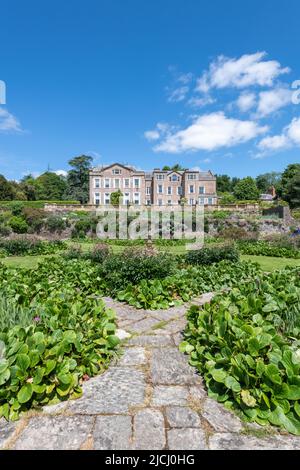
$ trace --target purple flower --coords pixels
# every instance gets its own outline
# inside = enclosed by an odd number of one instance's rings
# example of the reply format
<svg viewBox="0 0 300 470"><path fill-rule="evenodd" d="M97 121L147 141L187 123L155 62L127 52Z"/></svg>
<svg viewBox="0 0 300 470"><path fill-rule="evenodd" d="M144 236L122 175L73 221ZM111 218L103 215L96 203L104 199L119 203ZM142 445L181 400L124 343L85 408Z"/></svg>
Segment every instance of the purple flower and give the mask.
<svg viewBox="0 0 300 470"><path fill-rule="evenodd" d="M42 321L40 320L42 319L38 316L37 316L33 318L33 321L38 322Z"/></svg>

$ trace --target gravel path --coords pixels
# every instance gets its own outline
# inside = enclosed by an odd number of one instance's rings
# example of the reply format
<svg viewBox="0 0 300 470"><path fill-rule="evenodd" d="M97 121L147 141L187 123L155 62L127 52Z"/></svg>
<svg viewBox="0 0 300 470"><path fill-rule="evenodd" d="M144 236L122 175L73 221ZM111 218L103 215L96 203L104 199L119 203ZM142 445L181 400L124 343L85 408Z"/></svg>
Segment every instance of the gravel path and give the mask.
<svg viewBox="0 0 300 470"><path fill-rule="evenodd" d="M105 373L84 383L84 392L82 398L45 408L41 413L29 413L16 423L7 423L4 419L0 419L0 448L21 449L87 449L126 450L143 449L158 450L162 449L179 450L218 449L300 449L300 438L285 434L278 434L273 428L267 430L256 425L246 425L221 405L208 397L200 377L188 363L187 357L179 352L178 345L182 339L181 332L184 328L187 305L156 311L138 310L105 297L107 306L116 310L118 319L119 335L127 338L124 343L124 353L116 363L111 365ZM202 304L210 300L211 294L206 294L193 303Z"/></svg>

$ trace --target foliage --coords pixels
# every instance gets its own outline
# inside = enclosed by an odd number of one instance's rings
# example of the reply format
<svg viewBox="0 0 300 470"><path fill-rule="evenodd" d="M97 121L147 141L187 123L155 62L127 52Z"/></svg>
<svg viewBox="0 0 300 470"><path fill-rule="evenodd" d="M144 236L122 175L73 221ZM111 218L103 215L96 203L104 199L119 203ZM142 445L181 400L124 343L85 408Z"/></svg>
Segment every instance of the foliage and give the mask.
<svg viewBox="0 0 300 470"><path fill-rule="evenodd" d="M267 193L267 192L273 185L275 188L276 192L278 191L281 185L281 178L282 174L278 172L269 172L257 176L256 179L256 184L258 188L261 193Z"/></svg>
<svg viewBox="0 0 300 470"><path fill-rule="evenodd" d="M283 188L283 198L290 204L291 208L296 208L300 207L300 167L299 165L299 170L290 180L286 182L285 186Z"/></svg>
<svg viewBox="0 0 300 470"><path fill-rule="evenodd" d="M112 205L119 206L121 202L121 197L122 199L123 195L119 188L118 191L112 192L110 196L110 202Z"/></svg>
<svg viewBox="0 0 300 470"><path fill-rule="evenodd" d="M209 396L216 399L227 407L238 412L242 419L255 422L262 425L271 424L281 427L293 434L300 435L300 357L299 353L300 311L300 268L277 272L270 275L261 274L251 281L240 281L238 288L234 288L230 293L215 296L211 303L201 307L193 306L188 313L188 324L185 334L185 340L180 346L180 350L190 354L190 363L197 368L204 378Z"/></svg>
<svg viewBox="0 0 300 470"><path fill-rule="evenodd" d="M278 257L291 258L300 259L300 250L291 246L280 246L279 242L275 240L273 242L269 242L265 240L247 241L248 240L242 241L241 240L237 242L237 246L241 254L250 255L256 255Z"/></svg>
<svg viewBox="0 0 300 470"><path fill-rule="evenodd" d="M89 172L93 158L89 156L82 155L69 160L69 165L73 168L68 172L67 181L67 188L65 193L67 197L78 200L82 203L87 203L89 199Z"/></svg>
<svg viewBox="0 0 300 470"><path fill-rule="evenodd" d="M232 240L230 241L239 240L252 239L256 239L258 235L255 231L250 232L241 227L235 226L230 226L232 227L227 227L223 229L219 232L219 235L223 238L227 240Z"/></svg>
<svg viewBox="0 0 300 470"><path fill-rule="evenodd" d="M52 254L65 248L66 244L62 241L58 240L54 241L42 241L33 236L17 236L7 239L0 239L0 249L4 250L7 254L15 256L20 255L25 255Z"/></svg>
<svg viewBox="0 0 300 470"><path fill-rule="evenodd" d="M48 171L37 177L34 181L35 191L35 198L41 200L56 200L62 199L63 195L66 190L66 182L64 177L60 176L52 172Z"/></svg>
<svg viewBox="0 0 300 470"><path fill-rule="evenodd" d="M103 304L94 298L88 297L83 298L71 292L60 292L53 292L49 298L43 302L43 307L33 304L31 308L35 315L38 311L41 316L34 316L31 325L25 327L18 324L12 327L5 327L0 333L0 340L3 347L0 362L0 416L13 420L18 419L20 412L70 398L77 398L82 394L81 386L82 380L102 372L106 367L118 342L115 332L115 318L113 312L105 309Z"/></svg>
<svg viewBox="0 0 300 470"><path fill-rule="evenodd" d="M224 260L235 261L239 261L239 254L235 247L230 245L224 245L216 246L212 247L205 247L199 250L191 250L186 253L185 258L187 264L194 265L209 265Z"/></svg>
<svg viewBox="0 0 300 470"><path fill-rule="evenodd" d="M163 279L143 280L137 284L130 284L124 289L117 293L118 300L124 301L137 308L154 309L166 308L179 304L183 301L187 302L193 298L206 292L216 291L220 289L224 289L238 285L242 280L251 279L259 272L259 267L255 264L242 262L236 263L232 263L228 261L223 261L209 266L198 266L175 270L174 274Z"/></svg>
<svg viewBox="0 0 300 470"><path fill-rule="evenodd" d="M259 191L256 185L256 184L255 180L251 177L247 177L242 179L236 184L236 185L234 189L234 196L239 200L257 200L259 197Z"/></svg>
<svg viewBox="0 0 300 470"><path fill-rule="evenodd" d="M236 203L236 199L234 195L228 192L224 192L220 193L218 191L218 195L220 196L220 203L223 205L228 205Z"/></svg>
<svg viewBox="0 0 300 470"><path fill-rule="evenodd" d="M50 232L56 232L61 233L67 226L67 224L64 218L55 215L51 215L46 219L45 224L46 226Z"/></svg>
<svg viewBox="0 0 300 470"><path fill-rule="evenodd" d="M0 175L0 200L1 200L5 201L14 199L14 193L12 185L6 179L3 175Z"/></svg>
<svg viewBox="0 0 300 470"><path fill-rule="evenodd" d="M16 216L12 216L9 222L9 224L10 226L13 231L14 232L20 234L28 233L27 232L29 227L26 221L23 217Z"/></svg>

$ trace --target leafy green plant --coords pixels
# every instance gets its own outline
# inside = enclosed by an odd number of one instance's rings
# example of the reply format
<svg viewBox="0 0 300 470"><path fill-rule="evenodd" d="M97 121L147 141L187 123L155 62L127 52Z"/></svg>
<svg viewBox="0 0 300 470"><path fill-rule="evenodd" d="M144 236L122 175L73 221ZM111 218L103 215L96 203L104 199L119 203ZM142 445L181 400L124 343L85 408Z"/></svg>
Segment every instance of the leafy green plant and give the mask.
<svg viewBox="0 0 300 470"><path fill-rule="evenodd" d="M14 232L20 234L28 233L27 232L29 227L27 223L22 217L18 216L14 216L10 218L9 224L10 226L13 231Z"/></svg>
<svg viewBox="0 0 300 470"><path fill-rule="evenodd" d="M273 242L269 242L264 240L252 241L241 241L241 240L237 242L237 247L241 254L252 255L270 256L277 257L293 258L298 259L300 258L300 250L296 248L284 246L280 246L280 243Z"/></svg>
<svg viewBox="0 0 300 470"><path fill-rule="evenodd" d="M234 261L239 261L239 256L238 252L234 246L228 245L215 246L213 247L204 247L199 250L191 250L187 252L185 258L187 263L191 265L207 265L225 260Z"/></svg>
<svg viewBox="0 0 300 470"><path fill-rule="evenodd" d="M300 354L299 322L300 302L300 268L273 273L271 276L262 274L246 282L242 282L229 293L215 296L211 302L201 307L193 306L188 313L188 324L185 334L185 339L180 346L180 350L190 354L190 363L197 368L204 378L209 396L216 399L228 408L236 411L243 420L256 422L261 425L272 424L283 428L293 434L300 435Z"/></svg>
<svg viewBox="0 0 300 470"><path fill-rule="evenodd" d="M81 384L83 379L97 374L103 371L107 366L115 348L118 343L118 339L115 335L115 317L113 312L105 309L102 303L93 298L81 298L70 293L57 292L49 297L43 304L43 313L41 317L35 319L34 324L25 327L18 325L11 328L4 328L0 334L0 340L4 346L4 352L0 361L0 416L13 420L18 419L20 413L31 408L35 408L69 398L78 398L81 394Z"/></svg>

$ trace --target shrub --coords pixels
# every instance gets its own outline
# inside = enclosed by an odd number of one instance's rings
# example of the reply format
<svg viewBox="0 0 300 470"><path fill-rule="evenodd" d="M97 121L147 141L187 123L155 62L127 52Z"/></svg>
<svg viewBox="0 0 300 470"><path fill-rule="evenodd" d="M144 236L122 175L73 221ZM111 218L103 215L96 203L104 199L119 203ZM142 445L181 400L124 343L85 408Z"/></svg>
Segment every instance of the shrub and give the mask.
<svg viewBox="0 0 300 470"><path fill-rule="evenodd" d="M264 240L252 241L243 241L239 240L237 244L238 249L241 254L249 255L278 257L293 258L297 259L300 258L300 250L296 248L280 246L281 245L274 242L269 242Z"/></svg>
<svg viewBox="0 0 300 470"><path fill-rule="evenodd" d="M46 221L46 226L50 232L56 232L61 233L66 227L66 221L61 217L53 215L52 215L48 217Z"/></svg>
<svg viewBox="0 0 300 470"><path fill-rule="evenodd" d="M39 232L43 226L44 222L45 214L44 210L37 208L27 207L23 207L22 214L27 223L32 231L35 232Z"/></svg>
<svg viewBox="0 0 300 470"><path fill-rule="evenodd" d="M15 233L22 234L27 233L29 227L28 226L27 222L21 217L17 216L14 216L10 218L9 224L10 226Z"/></svg>
<svg viewBox="0 0 300 470"><path fill-rule="evenodd" d="M79 244L75 245L72 245L63 255L64 258L67 259L80 259L84 257L84 256L81 245Z"/></svg>
<svg viewBox="0 0 300 470"><path fill-rule="evenodd" d="M199 250L191 250L186 253L185 259L187 264L194 265L208 265L219 262L223 260L226 260L235 262L239 260L239 256L238 252L234 246L228 245L222 245L224 246L205 247Z"/></svg>
<svg viewBox="0 0 300 470"><path fill-rule="evenodd" d="M172 273L176 266L175 258L169 255L161 253L159 254L149 252L147 249L139 249L141 250L136 249L127 249L121 254L112 254L105 259L101 267L101 272L112 291L115 292L129 283L135 284L144 279L162 279Z"/></svg>
<svg viewBox="0 0 300 470"><path fill-rule="evenodd" d="M201 307L193 306L188 313L188 324L185 334L185 340L180 346L180 350L190 354L190 364L196 367L203 376L207 387L209 396L221 402L228 408L236 411L243 420L255 422L261 425L272 424L283 428L293 434L300 435L300 362L299 349L300 269L296 268L274 273L270 275L261 274L251 281L243 282L229 293L215 296L211 303Z"/></svg>
<svg viewBox="0 0 300 470"><path fill-rule="evenodd" d="M21 216L24 206L23 202L18 201L14 201L10 203L10 208L12 215L17 216Z"/></svg>
<svg viewBox="0 0 300 470"><path fill-rule="evenodd" d="M88 258L95 262L99 263L103 263L104 260L108 257L111 252L110 248L107 244L103 243L97 243L93 248L88 254Z"/></svg>
<svg viewBox="0 0 300 470"><path fill-rule="evenodd" d="M0 223L0 236L4 236L4 237L9 235L11 232L11 227L3 223Z"/></svg>
<svg viewBox="0 0 300 470"><path fill-rule="evenodd" d="M47 241L42 241L35 237L31 235L15 236L11 238L7 239L0 239L0 248L6 251L8 255L28 255L47 254L51 254L56 252L65 248L65 243L59 240L46 242Z"/></svg>

